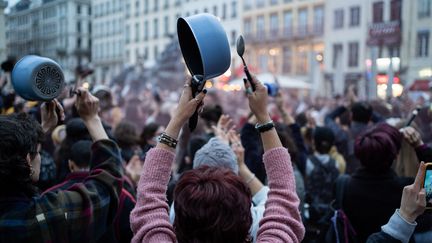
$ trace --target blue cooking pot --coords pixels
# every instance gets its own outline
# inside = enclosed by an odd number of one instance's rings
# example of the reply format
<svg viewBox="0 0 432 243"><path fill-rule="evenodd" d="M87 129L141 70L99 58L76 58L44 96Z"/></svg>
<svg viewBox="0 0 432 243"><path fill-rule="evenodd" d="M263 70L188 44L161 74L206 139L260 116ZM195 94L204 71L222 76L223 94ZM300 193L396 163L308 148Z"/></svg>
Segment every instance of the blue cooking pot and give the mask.
<svg viewBox="0 0 432 243"><path fill-rule="evenodd" d="M51 59L34 55L28 55L19 60L15 65L12 71L11 80L16 93L27 100L36 101L49 101L60 95L64 86L64 75L60 65Z"/></svg>
<svg viewBox="0 0 432 243"><path fill-rule="evenodd" d="M177 22L177 30L178 38L182 54L186 64L189 70L192 75L203 75L203 80L207 80L221 75L229 69L231 60L231 55L229 43L225 32L219 20L215 16L205 13L203 14L199 14L184 18L179 18Z"/></svg>

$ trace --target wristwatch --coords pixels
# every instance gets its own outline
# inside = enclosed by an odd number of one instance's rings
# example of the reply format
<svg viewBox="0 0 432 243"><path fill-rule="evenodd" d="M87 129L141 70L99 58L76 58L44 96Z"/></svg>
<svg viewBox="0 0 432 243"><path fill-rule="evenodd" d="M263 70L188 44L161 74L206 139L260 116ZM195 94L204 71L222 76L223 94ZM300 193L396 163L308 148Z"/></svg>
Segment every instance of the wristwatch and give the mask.
<svg viewBox="0 0 432 243"><path fill-rule="evenodd" d="M268 131L275 127L274 123L271 119L269 122L262 124L258 124L258 122L255 126L255 129L261 133Z"/></svg>

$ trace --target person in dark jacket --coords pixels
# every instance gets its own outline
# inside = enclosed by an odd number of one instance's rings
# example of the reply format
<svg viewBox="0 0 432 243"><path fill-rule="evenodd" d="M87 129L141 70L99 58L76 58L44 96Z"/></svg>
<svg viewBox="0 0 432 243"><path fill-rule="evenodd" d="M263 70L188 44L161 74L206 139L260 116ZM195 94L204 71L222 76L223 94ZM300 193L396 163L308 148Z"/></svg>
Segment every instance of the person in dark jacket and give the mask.
<svg viewBox="0 0 432 243"><path fill-rule="evenodd" d="M346 169L346 174L352 174L360 165L360 161L355 157L354 150L354 142L357 137L368 129L370 128L370 122L376 123L382 121L382 118L373 112L373 108L366 102L355 102L349 109L343 106L337 108L325 117L325 126L331 128L334 134L337 134L335 144L339 152L343 155L347 162ZM338 117L339 123L335 122Z"/></svg>
<svg viewBox="0 0 432 243"><path fill-rule="evenodd" d="M401 206L395 212L389 220L387 224L381 227L381 231L368 237L367 243L405 243L409 241L417 224L415 221L417 217L424 213L426 205L426 199L425 190L421 186L421 181L423 180L425 173L425 164L422 162L417 173L414 184L404 187L401 202Z"/></svg>
<svg viewBox="0 0 432 243"><path fill-rule="evenodd" d="M66 190L77 183L82 183L89 176L89 172L91 155L91 142L87 140L81 140L72 145L69 163L69 168L71 172L62 183L48 189L45 193ZM107 232L104 234L98 242L104 243L113 242L130 242L133 236L130 228L129 217L130 213L136 204L136 200L134 198L126 189L122 188L120 196L118 210L115 217L114 222Z"/></svg>
<svg viewBox="0 0 432 243"><path fill-rule="evenodd" d="M66 190L40 195L32 183L38 181L40 169L40 145L43 132L47 132L56 126L59 118L54 110L58 109L62 115L64 110L57 101L52 101L42 108L42 121L41 125L25 114L18 114L0 117L0 242L93 242L100 238L112 223L117 210L122 186L121 158L118 146L112 141L108 137L97 114L98 110L98 100L83 89L80 89L76 104L77 109L88 129L94 142L92 146L92 156L90 164L90 174L83 183L78 183Z"/></svg>
<svg viewBox="0 0 432 243"><path fill-rule="evenodd" d="M397 155L401 145L402 135L397 129L386 124L379 124L357 138L355 142L355 154L361 163L361 167L354 172L347 185L344 195L342 208L348 217L357 233L361 242L365 242L369 235L380 230L380 226L385 224L390 217L399 206L403 188L407 185L411 184L413 180L409 178L401 178L396 175L391 166Z"/></svg>

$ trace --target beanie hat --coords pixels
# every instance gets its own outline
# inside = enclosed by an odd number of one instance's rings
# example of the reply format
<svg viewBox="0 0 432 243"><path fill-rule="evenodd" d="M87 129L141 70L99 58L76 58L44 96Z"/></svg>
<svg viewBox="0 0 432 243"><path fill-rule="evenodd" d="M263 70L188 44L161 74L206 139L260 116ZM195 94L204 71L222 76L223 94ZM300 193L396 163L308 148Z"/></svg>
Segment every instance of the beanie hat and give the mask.
<svg viewBox="0 0 432 243"><path fill-rule="evenodd" d="M402 136L400 132L395 128L385 123L381 123L360 136L356 139L354 147L354 151L356 156L360 161L363 166L368 170L374 172L382 172L390 168L397 155L399 151L401 146Z"/></svg>
<svg viewBox="0 0 432 243"><path fill-rule="evenodd" d="M230 169L237 175L239 170L238 166L236 156L230 147L225 143L224 143L217 138L212 138L200 149L196 152L195 157L193 161L193 167L194 169L202 165L212 166L217 167L222 167Z"/></svg>

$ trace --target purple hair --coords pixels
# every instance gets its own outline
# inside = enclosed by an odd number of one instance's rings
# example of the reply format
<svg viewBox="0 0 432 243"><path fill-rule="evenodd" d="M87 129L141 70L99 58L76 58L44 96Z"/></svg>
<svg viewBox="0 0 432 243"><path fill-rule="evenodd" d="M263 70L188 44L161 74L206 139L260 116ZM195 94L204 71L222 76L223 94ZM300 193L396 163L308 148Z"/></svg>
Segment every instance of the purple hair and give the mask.
<svg viewBox="0 0 432 243"><path fill-rule="evenodd" d="M380 173L390 168L397 155L399 152L401 146L402 136L400 132L395 128L385 123L381 123L358 137L355 142L354 149L355 154L365 168L370 171Z"/></svg>

